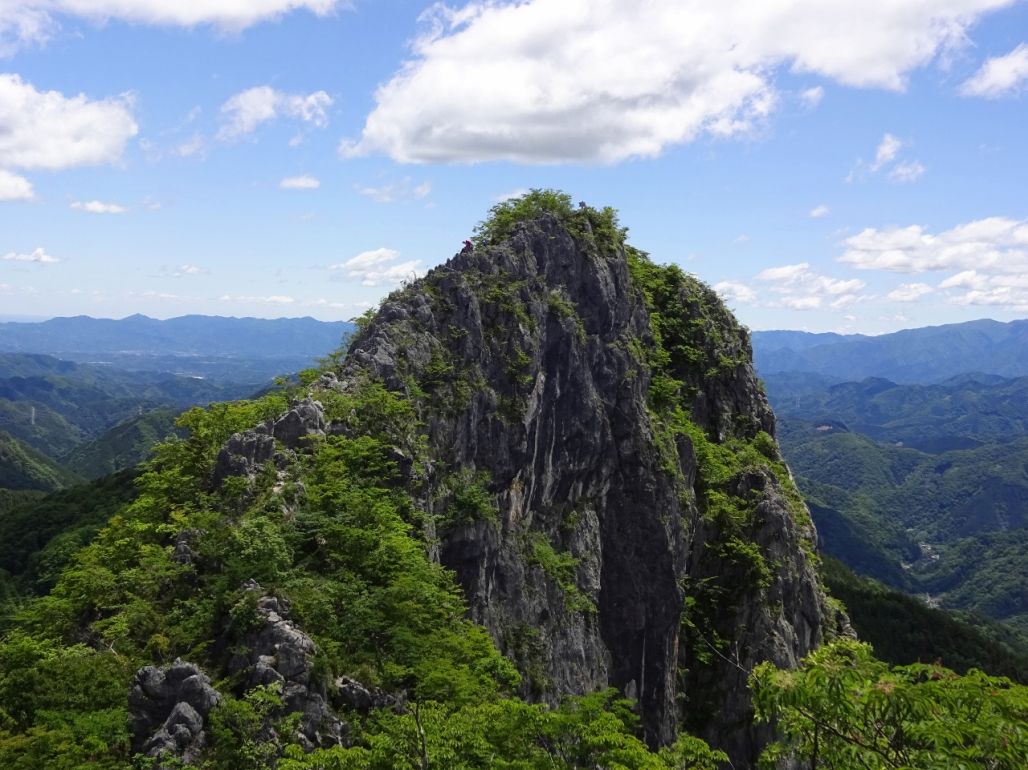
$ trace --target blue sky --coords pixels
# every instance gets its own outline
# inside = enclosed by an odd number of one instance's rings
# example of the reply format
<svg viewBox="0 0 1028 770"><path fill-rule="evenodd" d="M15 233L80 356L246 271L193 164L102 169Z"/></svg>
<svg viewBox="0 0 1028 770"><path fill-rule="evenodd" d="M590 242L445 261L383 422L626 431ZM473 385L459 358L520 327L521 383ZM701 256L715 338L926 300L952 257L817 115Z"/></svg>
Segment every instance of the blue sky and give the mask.
<svg viewBox="0 0 1028 770"><path fill-rule="evenodd" d="M712 283L750 327L873 332L986 317L1006 320L1028 316L1028 108L1028 4L996 0L743 0L716 5L698 0L532 0L444 5L400 0L178 0L0 0L0 316L211 314L348 319L373 305L394 286L450 257L497 200L532 187L557 187L593 205L618 207L633 244Z"/></svg>

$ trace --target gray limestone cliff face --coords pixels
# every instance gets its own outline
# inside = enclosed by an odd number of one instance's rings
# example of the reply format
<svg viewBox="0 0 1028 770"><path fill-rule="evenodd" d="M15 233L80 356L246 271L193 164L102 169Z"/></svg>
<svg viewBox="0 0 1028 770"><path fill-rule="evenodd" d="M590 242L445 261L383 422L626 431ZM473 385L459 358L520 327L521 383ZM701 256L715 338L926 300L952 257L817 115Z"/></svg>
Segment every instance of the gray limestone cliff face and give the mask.
<svg viewBox="0 0 1028 770"><path fill-rule="evenodd" d="M757 507L741 538L758 548L771 573L756 581L726 549L724 533L702 509L698 460L689 436L679 435L663 451L649 401L652 374L643 353L654 345L650 311L621 248L600 248L587 232L574 236L552 215L517 226L505 244L464 252L388 298L370 324L352 339L335 388L367 375L416 398L428 437L429 476L420 493L438 541L438 559L456 572L474 619L484 625L524 674L523 696L544 701L613 685L638 701L647 737L653 744L671 741L682 723L731 752L737 768L749 766L767 736L749 726L748 671L761 660L793 665L838 626L821 589L809 553L814 534L808 522L798 522L772 473L752 473L736 479L734 493ZM675 374L691 388L690 417L713 441L774 431L774 420L751 367L748 335L714 299L727 321L699 342L706 359L735 361L730 366L685 368ZM496 515L469 520L452 515L454 492L471 477L483 479L496 501ZM700 623L683 613L691 591L715 583L735 591L715 618L709 611Z"/></svg>

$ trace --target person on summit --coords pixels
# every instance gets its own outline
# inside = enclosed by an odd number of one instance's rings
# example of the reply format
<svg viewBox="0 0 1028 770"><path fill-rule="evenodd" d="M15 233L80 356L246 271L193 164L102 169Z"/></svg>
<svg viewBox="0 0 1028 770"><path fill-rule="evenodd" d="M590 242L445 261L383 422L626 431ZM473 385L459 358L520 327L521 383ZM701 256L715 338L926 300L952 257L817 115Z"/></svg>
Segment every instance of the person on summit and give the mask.
<svg viewBox="0 0 1028 770"><path fill-rule="evenodd" d="M461 253L470 253L474 251L474 246L471 240L464 240L463 244L463 248Z"/></svg>

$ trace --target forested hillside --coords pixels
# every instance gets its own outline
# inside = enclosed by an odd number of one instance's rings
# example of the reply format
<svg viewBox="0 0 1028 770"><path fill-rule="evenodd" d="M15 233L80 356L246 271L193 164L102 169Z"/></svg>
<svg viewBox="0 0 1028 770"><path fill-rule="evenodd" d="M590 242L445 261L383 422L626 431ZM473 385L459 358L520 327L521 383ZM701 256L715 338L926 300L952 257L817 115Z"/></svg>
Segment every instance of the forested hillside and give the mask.
<svg viewBox="0 0 1028 770"><path fill-rule="evenodd" d="M972 611L1002 621L1022 635L1028 630L1028 607L1025 603L1028 569L1017 555L1028 532L1028 457L1026 380L967 374L936 385L900 385L881 379L836 383L798 372L767 377L768 393L780 416L782 447L816 520L823 548L861 574L870 576L947 608Z"/></svg>

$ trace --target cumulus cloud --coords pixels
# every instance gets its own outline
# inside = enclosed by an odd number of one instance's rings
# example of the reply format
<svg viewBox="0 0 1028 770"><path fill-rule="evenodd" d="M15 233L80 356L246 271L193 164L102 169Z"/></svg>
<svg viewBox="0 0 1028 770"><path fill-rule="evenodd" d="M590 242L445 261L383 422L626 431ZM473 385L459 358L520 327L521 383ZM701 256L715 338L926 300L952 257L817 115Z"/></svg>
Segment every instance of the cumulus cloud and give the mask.
<svg viewBox="0 0 1028 770"><path fill-rule="evenodd" d="M1028 44L1023 43L1005 56L989 58L976 73L961 85L960 93L966 96L973 96L996 99L1018 93L1028 79Z"/></svg>
<svg viewBox="0 0 1028 770"><path fill-rule="evenodd" d="M32 200L35 196L33 187L30 181L22 177L0 168L0 201Z"/></svg>
<svg viewBox="0 0 1028 770"><path fill-rule="evenodd" d="M312 175L306 174L305 175L283 178L279 184L280 189L295 190L305 190L316 189L320 187L320 181Z"/></svg>
<svg viewBox="0 0 1028 770"><path fill-rule="evenodd" d="M960 225L934 234L919 225L881 229L868 228L845 241L846 250L838 259L858 268L912 274L947 271L951 273L939 282L935 290L923 283L904 284L887 296L892 300L909 301L936 290L952 304L992 306L1020 312L1028 312L1028 220L1017 220L1001 217L990 217Z"/></svg>
<svg viewBox="0 0 1028 770"><path fill-rule="evenodd" d="M925 295L933 292L935 290L930 286L923 283L907 283L901 285L886 295L887 299L895 301L906 302L912 302L916 301Z"/></svg>
<svg viewBox="0 0 1028 770"><path fill-rule="evenodd" d="M324 128L328 123L327 109L334 103L329 94L322 90L307 94L291 94L279 91L269 86L257 86L231 96L221 107L222 124L217 137L225 142L235 140L252 132L260 125L281 117L293 118L318 128Z"/></svg>
<svg viewBox="0 0 1028 770"><path fill-rule="evenodd" d="M941 270L984 270L1001 273L1022 273L1028 270L1028 221L997 217L973 221L933 235L920 225L880 229L868 228L845 240L845 251L838 259L857 268L913 274Z"/></svg>
<svg viewBox="0 0 1028 770"><path fill-rule="evenodd" d="M0 161L0 168L41 169L57 170L71 167L112 163L120 158L126 144L139 130L132 114L132 98L128 95L100 100L91 100L83 94L69 97L55 91L40 91L14 74L0 74Z"/></svg>
<svg viewBox="0 0 1028 770"><path fill-rule="evenodd" d="M431 191L431 183L427 181L415 185L409 177L397 182L393 182L378 186L369 186L355 185L355 189L359 194L381 203L390 203L407 200L418 200L427 197Z"/></svg>
<svg viewBox="0 0 1028 770"><path fill-rule="evenodd" d="M670 146L695 140L700 135L729 136L750 132L769 116L778 98L776 76L783 70L813 74L850 86L903 90L909 72L966 43L966 31L983 15L1013 0L839 0L740 0L713 8L704 0L651 0L643 5L607 0L527 0L513 4L477 0L457 9L436 3L423 16L424 31L413 41L411 58L375 94L376 103L358 139L341 143L343 155L383 153L401 162L467 162L502 160L531 163L582 162L614 163L631 157L654 157Z"/></svg>
<svg viewBox="0 0 1028 770"><path fill-rule="evenodd" d="M399 262L400 252L385 247L363 252L342 263L331 265L328 269L346 278L360 281L364 286L395 285L412 277L418 277L424 272L420 267L421 262L417 260Z"/></svg>
<svg viewBox="0 0 1028 770"><path fill-rule="evenodd" d="M769 303L771 306L784 307L796 310L811 310L821 308L826 300L831 309L841 309L869 298L859 293L865 288L866 283L859 279L839 279L820 274L811 269L807 262L768 268L757 274L756 279L769 284L768 290L778 297Z"/></svg>
<svg viewBox="0 0 1028 770"><path fill-rule="evenodd" d="M940 283L940 289L963 289L963 291L947 291L948 301L958 305L990 306L1020 312L1028 312L1028 275L1020 274L982 274L972 270L959 273Z"/></svg>
<svg viewBox="0 0 1028 770"><path fill-rule="evenodd" d="M1 258L6 261L29 262L41 264L51 264L59 262L61 260L47 253L41 246L30 253L23 253L9 252Z"/></svg>
<svg viewBox="0 0 1028 770"><path fill-rule="evenodd" d="M188 277L209 274L209 269L194 265L186 264L181 265L169 274L173 277Z"/></svg>
<svg viewBox="0 0 1028 770"><path fill-rule="evenodd" d="M732 281L722 281L714 284L713 288L725 301L732 302L737 302L745 304L751 304L757 302L757 293L750 287L743 283Z"/></svg>
<svg viewBox="0 0 1028 770"><path fill-rule="evenodd" d="M827 215L830 211L829 206L825 204L821 204L810 210L809 215L812 218L821 218Z"/></svg>
<svg viewBox="0 0 1028 770"><path fill-rule="evenodd" d="M125 213L129 210L125 207L115 203L102 202L98 200L92 200L90 201L75 201L70 204L70 208L88 213L99 214L120 214Z"/></svg>
<svg viewBox="0 0 1028 770"><path fill-rule="evenodd" d="M180 0L173 2L166 0L14 0L0 5L0 55L9 55L22 46L45 42L59 27L59 19L62 15L85 18L100 23L115 19L142 24L189 27L208 24L232 31L239 31L259 22L279 17L301 8L322 17L349 4L343 0L260 0L253 2L241 2L237 0Z"/></svg>

